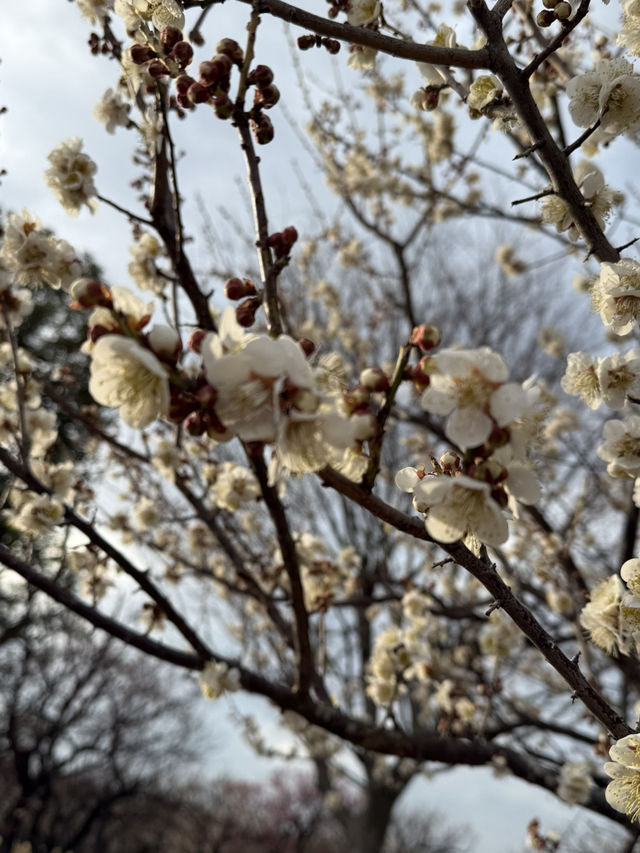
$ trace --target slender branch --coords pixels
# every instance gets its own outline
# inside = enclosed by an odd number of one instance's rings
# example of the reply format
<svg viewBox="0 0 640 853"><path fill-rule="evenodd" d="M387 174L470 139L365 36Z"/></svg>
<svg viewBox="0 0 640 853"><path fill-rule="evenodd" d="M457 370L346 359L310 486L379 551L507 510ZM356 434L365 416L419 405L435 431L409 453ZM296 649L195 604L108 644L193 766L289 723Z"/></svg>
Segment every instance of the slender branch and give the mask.
<svg viewBox="0 0 640 853"><path fill-rule="evenodd" d="M296 625L296 651L298 659L298 679L297 690L302 694L307 693L316 675L309 630L309 619L304 600L304 590L302 584L298 557L285 512L276 489L268 483L267 469L261 456L249 455L250 462L260 485L263 496L273 522L290 586L292 604Z"/></svg>
<svg viewBox="0 0 640 853"><path fill-rule="evenodd" d="M601 119L599 118L593 125L589 127L572 143L563 149L563 153L568 156L578 148L600 127Z"/></svg>
<svg viewBox="0 0 640 853"><path fill-rule="evenodd" d="M275 337L282 333L282 324L277 289L278 266L274 264L268 242L269 232L266 208L259 167L259 158L256 154L249 126L249 120L244 108L247 75L253 59L256 31L261 19L254 10L248 26L248 36L233 117L239 135L247 169L251 196L259 264L264 297L264 306L269 333Z"/></svg>
<svg viewBox="0 0 640 853"><path fill-rule="evenodd" d="M154 225L153 221L147 218L138 215L107 198L99 194L96 194L96 198L100 201L125 215L130 219L153 228Z"/></svg>
<svg viewBox="0 0 640 853"><path fill-rule="evenodd" d="M355 27L315 15L281 0L259 0L258 9L259 13L266 13L310 31L345 42L369 47L392 56L440 65L464 68L488 68L488 49L468 50L458 48L447 48L418 44L382 35L372 30L361 27ZM206 8L220 0L185 0L184 8ZM239 0L252 6L254 0Z"/></svg>
<svg viewBox="0 0 640 853"><path fill-rule="evenodd" d="M478 558L461 543L446 544L436 543L461 566L466 569L490 592L501 609L507 614L573 690L574 694L617 740L631 733L632 729L627 724L587 681L575 661L569 659L529 610L513 593L499 575L488 557ZM426 531L423 522L418 519L407 516L328 467L318 473L324 483L355 502L380 519L415 538L425 541L436 542Z"/></svg>
<svg viewBox="0 0 640 853"><path fill-rule="evenodd" d="M562 25L561 31L552 39L548 43L545 48L536 55L522 73L526 79L530 78L543 62L561 46L569 35L586 16L588 12L590 4L590 0L582 0L572 19L567 23Z"/></svg>

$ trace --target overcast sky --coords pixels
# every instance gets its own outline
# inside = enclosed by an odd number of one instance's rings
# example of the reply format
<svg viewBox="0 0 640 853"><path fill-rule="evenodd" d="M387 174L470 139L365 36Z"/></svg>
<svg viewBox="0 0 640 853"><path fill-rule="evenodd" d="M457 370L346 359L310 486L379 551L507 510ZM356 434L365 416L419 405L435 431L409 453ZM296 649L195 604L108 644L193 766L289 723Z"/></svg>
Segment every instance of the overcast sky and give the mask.
<svg viewBox="0 0 640 853"><path fill-rule="evenodd" d="M8 170L0 188L0 203L5 210L27 208L81 251L90 250L105 269L109 282L130 285L126 270L129 261L130 229L125 219L103 204L93 217L85 208L76 219L68 218L42 179L49 153L61 140L80 135L87 151L99 164L96 183L101 194L145 213L128 184L136 173L131 161L132 135L120 127L112 137L91 117L93 107L106 89L115 85L118 75L115 63L91 56L85 43L91 29L72 3L62 0L3 0L0 39L0 103L9 110L0 120L0 166ZM472 824L478 839L473 853L511 853L522 848L527 821L537 815L545 828L561 828L583 811L562 806L552 797L518 780L496 780L490 771L461 768L431 781L416 781L404 803L415 808L439 808L453 820ZM180 171L188 228L197 236L201 222L195 197L198 192L215 224L221 204L228 206L247 222L244 169L232 127L201 108L177 128L177 144L187 152ZM269 197L272 230L303 221L309 210L291 170L291 158L295 156L303 170L311 170L310 162L278 107L272 113L279 145L267 145L260 151L265 175L272 192ZM257 760L240 742L226 716L225 700L216 707L206 706L217 744L212 761L217 770L240 776L268 775L273 765ZM277 82L289 111L302 122L303 111L294 76L278 58L287 51L282 22L265 20L259 29L258 60L273 64ZM248 7L227 3L216 8L216 37L231 36L242 42ZM274 742L287 740L277 727L277 713L260 700L250 700ZM334 62L316 52L312 69L320 79L331 79ZM190 250L197 269L207 268L209 259L205 245L197 238ZM322 183L317 191L323 206L333 204ZM624 156L614 165L624 181ZM349 76L344 54L339 58L344 78ZM318 0L312 8L322 15L327 5ZM187 29L198 12L189 12Z"/></svg>

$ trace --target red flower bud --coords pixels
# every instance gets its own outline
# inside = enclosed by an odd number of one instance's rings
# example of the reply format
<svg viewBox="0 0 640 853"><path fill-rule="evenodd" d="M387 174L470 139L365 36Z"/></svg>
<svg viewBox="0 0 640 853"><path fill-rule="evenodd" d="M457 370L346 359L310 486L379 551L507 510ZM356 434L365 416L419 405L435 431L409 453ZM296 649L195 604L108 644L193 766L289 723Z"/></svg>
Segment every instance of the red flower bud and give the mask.
<svg viewBox="0 0 640 853"><path fill-rule="evenodd" d="M255 120L251 120L250 125L257 143L261 145L267 144L274 139L274 128L269 118L266 115L262 114Z"/></svg>
<svg viewBox="0 0 640 853"><path fill-rule="evenodd" d="M304 51L313 48L316 44L316 40L315 36L306 34L298 37L297 41L297 45L299 49Z"/></svg>
<svg viewBox="0 0 640 853"><path fill-rule="evenodd" d="M244 58L244 54L242 48L235 40L228 38L224 38L216 44L216 53L227 55L235 65L241 65Z"/></svg>
<svg viewBox="0 0 640 853"><path fill-rule="evenodd" d="M249 85L255 85L259 90L271 84L274 78L273 72L267 65L257 65L249 74L247 78Z"/></svg>
<svg viewBox="0 0 640 853"><path fill-rule="evenodd" d="M166 53L171 52L175 45L183 40L182 31L175 27L170 26L163 29L160 36L161 43Z"/></svg>
<svg viewBox="0 0 640 853"><path fill-rule="evenodd" d="M254 104L262 106L265 109L270 109L277 103L280 98L280 93L275 84L271 84L260 89L256 89L254 96Z"/></svg>
<svg viewBox="0 0 640 853"><path fill-rule="evenodd" d="M253 296L256 292L255 286L250 280L246 279L233 278L225 281L225 294L229 300L238 300L248 296Z"/></svg>
<svg viewBox="0 0 640 853"><path fill-rule="evenodd" d="M189 88L196 82L194 78L188 75L180 75L176 80L176 89L179 95L186 95Z"/></svg>
<svg viewBox="0 0 640 853"><path fill-rule="evenodd" d="M360 384L372 392L386 392L390 387L389 379L381 368L374 367L363 370L360 375Z"/></svg>
<svg viewBox="0 0 640 853"><path fill-rule="evenodd" d="M234 109L233 101L226 95L221 95L212 99L212 102L216 116L221 119L228 119L232 116Z"/></svg>
<svg viewBox="0 0 640 853"><path fill-rule="evenodd" d="M147 70L150 76L154 79L158 79L169 74L169 71L165 64L159 59L153 59L149 64Z"/></svg>
<svg viewBox="0 0 640 853"><path fill-rule="evenodd" d="M137 44L133 44L130 50L131 59L135 65L141 65L155 58L156 55L154 50L150 47Z"/></svg>
<svg viewBox="0 0 640 853"><path fill-rule="evenodd" d="M423 351L427 351L439 345L441 338L440 332L437 327L431 324L422 324L413 329L410 339L410 343L417 346Z"/></svg>
<svg viewBox="0 0 640 853"><path fill-rule="evenodd" d="M341 46L340 42L334 39L325 38L321 40L323 45L327 51L327 52L333 55L337 54L340 50Z"/></svg>
<svg viewBox="0 0 640 853"><path fill-rule="evenodd" d="M195 104L207 102L210 98L210 93L207 87L198 82L194 82L189 88L187 92L187 97L191 103Z"/></svg>
<svg viewBox="0 0 640 853"><path fill-rule="evenodd" d="M192 62L194 54L192 46L187 41L179 41L172 49L171 53L181 69L185 68Z"/></svg>
<svg viewBox="0 0 640 853"><path fill-rule="evenodd" d="M195 329L191 334L188 341L188 346L194 353L201 354L201 346L204 339L208 333L204 330L200 329Z"/></svg>
<svg viewBox="0 0 640 853"><path fill-rule="evenodd" d="M310 357L316 349L316 345L308 338L303 338L298 340L298 343L305 355L305 356Z"/></svg>
<svg viewBox="0 0 640 853"><path fill-rule="evenodd" d="M236 308L236 318L240 326L249 327L254 323L256 313L261 304L261 300L256 297L251 297L240 303Z"/></svg>

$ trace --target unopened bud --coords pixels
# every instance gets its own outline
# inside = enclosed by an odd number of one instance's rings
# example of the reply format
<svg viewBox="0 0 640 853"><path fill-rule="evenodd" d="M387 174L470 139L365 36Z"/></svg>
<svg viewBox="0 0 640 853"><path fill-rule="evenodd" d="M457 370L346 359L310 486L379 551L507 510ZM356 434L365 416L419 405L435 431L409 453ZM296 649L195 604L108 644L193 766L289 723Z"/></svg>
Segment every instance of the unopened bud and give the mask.
<svg viewBox="0 0 640 853"><path fill-rule="evenodd" d="M377 424L375 417L370 413L363 413L361 414L356 412L350 419L350 423L353 429L354 438L358 441L365 441L370 439L376 434Z"/></svg>
<svg viewBox="0 0 640 853"><path fill-rule="evenodd" d="M156 57L155 51L151 48L147 46L135 44L130 49L130 54L132 62L137 65L141 65L152 60Z"/></svg>
<svg viewBox="0 0 640 853"><path fill-rule="evenodd" d="M249 327L254 323L256 313L261 304L261 300L255 296L247 299L238 305L235 311L237 320L240 326Z"/></svg>
<svg viewBox="0 0 640 853"><path fill-rule="evenodd" d="M257 120L252 120L250 123L256 142L261 145L267 144L273 140L274 136L274 130L273 125L267 115L261 114Z"/></svg>
<svg viewBox="0 0 640 853"><path fill-rule="evenodd" d="M171 53L181 69L185 68L192 62L194 54L192 46L187 41L179 41L172 49Z"/></svg>
<svg viewBox="0 0 640 853"><path fill-rule="evenodd" d="M560 0L562 1L557 4L554 9L555 14L558 20L562 21L567 20L570 16L572 12L572 8L570 4L564 0Z"/></svg>
<svg viewBox="0 0 640 853"><path fill-rule="evenodd" d="M325 48L329 54L335 55L340 52L341 46L340 42L337 40L328 38L324 38L321 43Z"/></svg>
<svg viewBox="0 0 640 853"><path fill-rule="evenodd" d="M147 70L150 76L154 79L158 79L169 74L169 71L165 64L159 59L154 59L148 64Z"/></svg>
<svg viewBox="0 0 640 853"><path fill-rule="evenodd" d="M273 82L274 76L273 71L267 65L257 65L249 74L247 80L250 85L255 85L258 89L262 89L267 86L268 86Z"/></svg>
<svg viewBox="0 0 640 853"><path fill-rule="evenodd" d="M536 17L536 22L540 27L545 28L550 26L554 23L556 19L555 12L549 9L542 9Z"/></svg>
<svg viewBox="0 0 640 853"><path fill-rule="evenodd" d="M297 47L301 50L305 51L313 48L316 44L316 37L313 35L307 35L309 34L298 37L297 42Z"/></svg>
<svg viewBox="0 0 640 853"><path fill-rule="evenodd" d="M207 331L200 329L195 329L191 334L188 341L188 345L189 349L198 354L200 354L203 340L209 334Z"/></svg>
<svg viewBox="0 0 640 853"><path fill-rule="evenodd" d="M270 109L280 100L280 92L274 83L261 89L256 89L254 97L254 104L260 105L265 109Z"/></svg>
<svg viewBox="0 0 640 853"><path fill-rule="evenodd" d="M208 410L213 410L218 396L216 388L205 382L196 392L195 395L202 408Z"/></svg>
<svg viewBox="0 0 640 853"><path fill-rule="evenodd" d="M230 38L224 38L216 44L216 53L227 55L235 65L241 65L244 58L244 54L240 45L234 40Z"/></svg>
<svg viewBox="0 0 640 853"><path fill-rule="evenodd" d="M233 102L228 95L221 95L212 99L212 103L216 116L220 119L226 120L232 116L234 110L234 106Z"/></svg>
<svg viewBox="0 0 640 853"><path fill-rule="evenodd" d="M439 460L439 464L442 470L445 474L449 474L455 471L460 471L461 467L461 459L455 451L451 450L447 450L442 453Z"/></svg>
<svg viewBox="0 0 640 853"><path fill-rule="evenodd" d="M207 428L206 420L202 412L195 411L188 415L184 422L184 428L187 433L192 436L202 436L205 432Z"/></svg>
<svg viewBox="0 0 640 853"><path fill-rule="evenodd" d="M188 75L180 75L176 80L176 88L177 92L181 95L186 96L188 90L196 81L194 78Z"/></svg>
<svg viewBox="0 0 640 853"><path fill-rule="evenodd" d="M417 364L413 372L412 380L417 390L422 391L426 389L430 383L430 374L434 372L435 364L433 357L425 356Z"/></svg>
<svg viewBox="0 0 640 853"><path fill-rule="evenodd" d="M179 335L176 330L167 325L160 324L153 327L147 335L147 340L152 350L159 359L172 363L175 363L178 359L182 350L182 343Z"/></svg>
<svg viewBox="0 0 640 853"><path fill-rule="evenodd" d="M224 288L226 297L231 300L239 300L249 296L255 295L256 291L255 286L249 279L231 278L225 282Z"/></svg>
<svg viewBox="0 0 640 853"><path fill-rule="evenodd" d="M192 104L204 103L210 100L210 93L207 87L198 82L194 82L189 88L187 92L187 97Z"/></svg>
<svg viewBox="0 0 640 853"><path fill-rule="evenodd" d="M386 392L389 388L389 379L382 369L377 367L364 369L361 373L359 380L361 385L373 392Z"/></svg>
<svg viewBox="0 0 640 853"><path fill-rule="evenodd" d="M298 344L303 351L306 357L310 357L316 349L316 345L310 339L306 338L302 338L298 340Z"/></svg>
<svg viewBox="0 0 640 853"><path fill-rule="evenodd" d="M112 301L111 291L104 285L89 278L80 278L73 282L70 289L70 294L74 301L71 307L75 307L83 309L88 309L96 307L112 307Z"/></svg>
<svg viewBox="0 0 640 853"><path fill-rule="evenodd" d="M439 345L441 338L440 332L437 327L431 324L421 324L413 329L410 338L410 343L418 347L424 351L428 351Z"/></svg>
<svg viewBox="0 0 640 853"><path fill-rule="evenodd" d="M171 52L175 45L183 40L183 35L181 30L176 27L169 26L163 29L160 36L161 43L166 53Z"/></svg>
<svg viewBox="0 0 640 853"><path fill-rule="evenodd" d="M350 415L357 413L365 413L368 409L371 398L371 390L363 385L358 385L346 393L344 399L347 410Z"/></svg>

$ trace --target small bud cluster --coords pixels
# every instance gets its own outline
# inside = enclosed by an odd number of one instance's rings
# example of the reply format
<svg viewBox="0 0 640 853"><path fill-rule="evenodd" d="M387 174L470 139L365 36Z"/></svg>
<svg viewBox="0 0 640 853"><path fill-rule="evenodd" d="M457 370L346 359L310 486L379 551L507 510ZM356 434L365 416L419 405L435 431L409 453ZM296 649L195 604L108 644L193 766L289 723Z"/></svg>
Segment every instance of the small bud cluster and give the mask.
<svg viewBox="0 0 640 853"><path fill-rule="evenodd" d="M439 329L432 324L422 324L413 328L409 342L423 352L428 352L440 344L441 338ZM435 362L431 356L425 355L418 362L415 368L407 367L406 378L411 380L418 392L422 392L430 385L430 375L435 368Z"/></svg>
<svg viewBox="0 0 640 853"><path fill-rule="evenodd" d="M565 0L543 0L544 9L539 12L536 18L536 22L540 27L545 28L551 26L555 21L566 22L570 17L573 11L570 3Z"/></svg>
<svg viewBox="0 0 640 853"><path fill-rule="evenodd" d="M349 8L350 4L350 0L326 0L329 4L328 14L329 18L336 18L340 12L348 13Z"/></svg>
<svg viewBox="0 0 640 853"><path fill-rule="evenodd" d="M177 102L180 107L190 109L201 103L207 103L211 104L217 117L223 120L229 119L233 113L234 105L228 94L230 87L230 77L233 65L240 67L244 59L244 55L241 46L231 38L224 38L217 43L215 55L209 60L203 61L198 67L199 81L186 74L181 76L176 80Z"/></svg>
<svg viewBox="0 0 640 853"><path fill-rule="evenodd" d="M277 232L269 236L268 241L268 245L273 251L276 259L280 259L287 258L293 245L294 245L298 238L297 230L293 226L289 226L281 232Z"/></svg>
<svg viewBox="0 0 640 853"><path fill-rule="evenodd" d="M297 45L300 50L305 51L317 47L317 48L324 47L329 54L336 55L340 50L341 46L339 41L326 37L322 37L315 35L308 34L299 37L297 40Z"/></svg>
<svg viewBox="0 0 640 853"><path fill-rule="evenodd" d="M193 59L193 48L183 37L181 30L176 27L169 26L164 28L161 33L159 42L154 45L148 44L133 44L130 50L130 55L133 63L140 66L145 65L149 75L156 80L165 76L178 77L189 65Z"/></svg>
<svg viewBox="0 0 640 853"><path fill-rule="evenodd" d="M272 108L280 100L280 92L273 82L273 72L267 65L257 65L250 72L247 79L249 85L255 86L254 104L250 114L250 124L256 142L261 145L268 144L274 137L274 129L271 120L262 112Z"/></svg>

